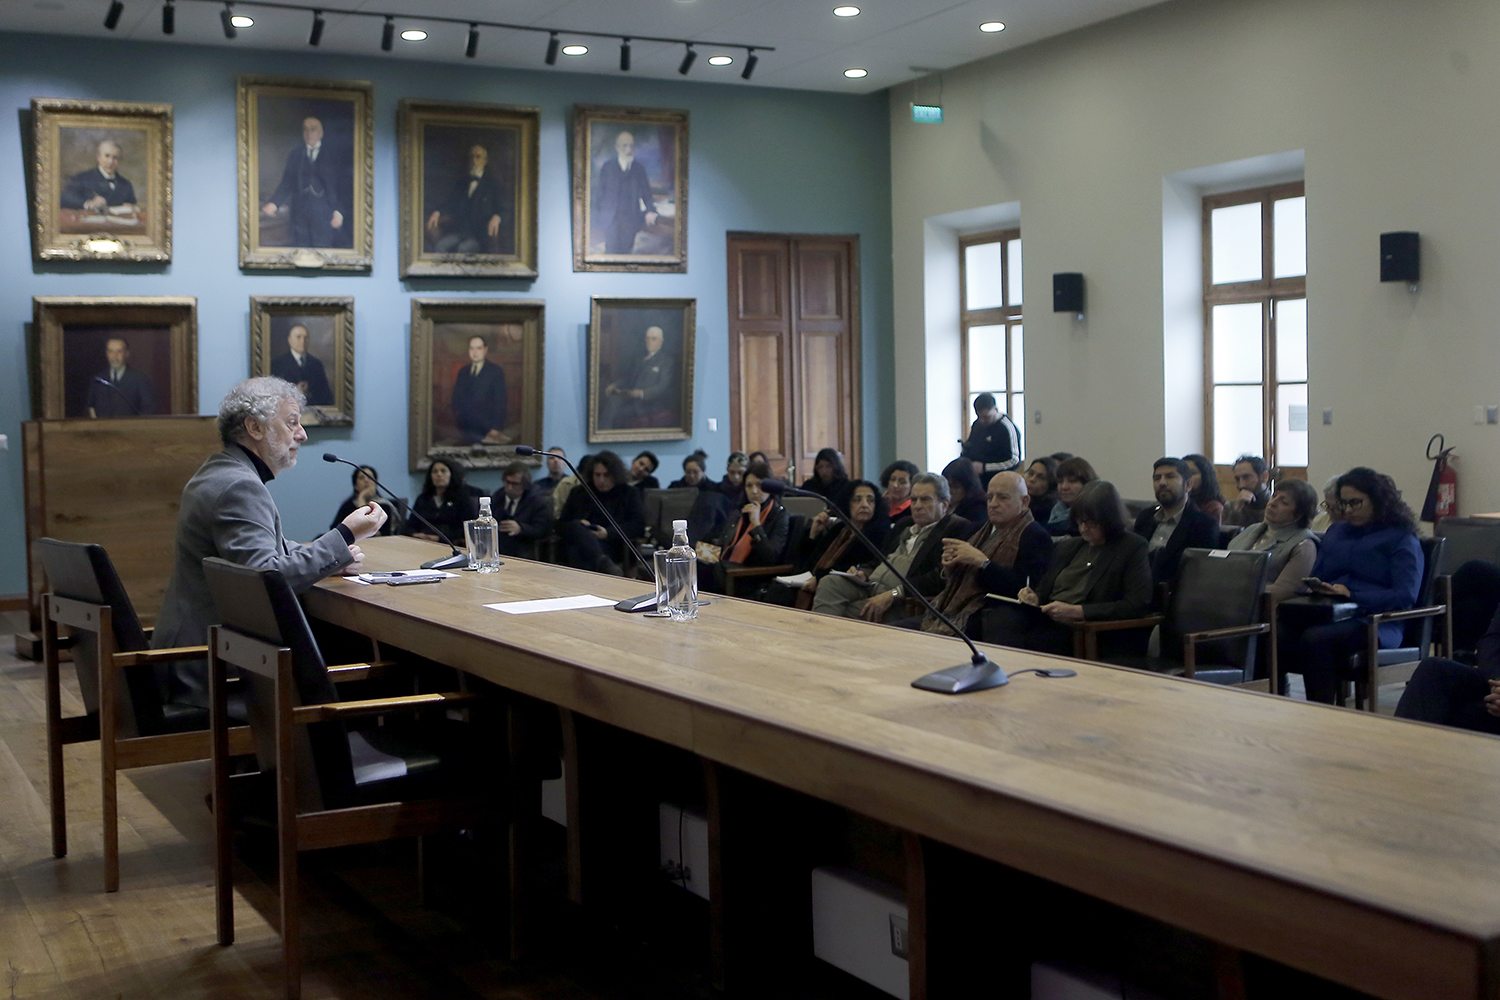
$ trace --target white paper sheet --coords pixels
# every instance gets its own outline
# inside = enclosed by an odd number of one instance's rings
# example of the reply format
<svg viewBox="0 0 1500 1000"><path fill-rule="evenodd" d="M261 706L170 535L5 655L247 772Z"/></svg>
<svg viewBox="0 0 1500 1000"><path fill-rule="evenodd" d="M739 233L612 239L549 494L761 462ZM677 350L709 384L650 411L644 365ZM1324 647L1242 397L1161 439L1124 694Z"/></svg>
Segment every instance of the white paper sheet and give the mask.
<svg viewBox="0 0 1500 1000"><path fill-rule="evenodd" d="M569 597L505 603L485 604L485 608L496 610L511 614L525 614L541 612L613 606L617 601L598 597L593 595L587 594Z"/></svg>

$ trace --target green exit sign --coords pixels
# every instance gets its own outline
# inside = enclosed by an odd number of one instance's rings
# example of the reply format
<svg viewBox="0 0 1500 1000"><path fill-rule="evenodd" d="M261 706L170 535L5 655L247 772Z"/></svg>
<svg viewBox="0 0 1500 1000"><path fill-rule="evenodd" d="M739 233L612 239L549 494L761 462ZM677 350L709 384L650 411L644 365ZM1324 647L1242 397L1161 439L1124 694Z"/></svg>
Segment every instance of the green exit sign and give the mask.
<svg viewBox="0 0 1500 1000"><path fill-rule="evenodd" d="M938 124L943 122L943 108L938 105L913 104L911 105L913 122Z"/></svg>

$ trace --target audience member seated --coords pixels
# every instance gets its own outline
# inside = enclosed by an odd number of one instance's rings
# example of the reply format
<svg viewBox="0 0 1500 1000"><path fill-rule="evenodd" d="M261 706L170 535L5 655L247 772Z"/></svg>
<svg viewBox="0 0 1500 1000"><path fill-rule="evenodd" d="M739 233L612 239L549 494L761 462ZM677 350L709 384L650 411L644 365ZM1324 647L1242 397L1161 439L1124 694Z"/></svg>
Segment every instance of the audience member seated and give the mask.
<svg viewBox="0 0 1500 1000"><path fill-rule="evenodd" d="M630 470L630 485L641 493L648 489L660 489L660 481L653 475L659 466L659 460L653 452L646 450L638 454L633 461Z"/></svg>
<svg viewBox="0 0 1500 1000"><path fill-rule="evenodd" d="M757 450L750 453L747 457L747 464L752 465L758 462L766 463L769 467L769 459L765 452Z"/></svg>
<svg viewBox="0 0 1500 1000"><path fill-rule="evenodd" d="M774 582L764 588L758 599L786 606L810 607L821 579L833 570L869 558L870 553L850 527L851 522L875 547L884 545L890 524L884 501L877 486L866 480L852 480L848 508L843 517L836 517L825 509L813 518L797 552L790 554L795 568L813 574L799 589L807 596L798 602L798 589Z"/></svg>
<svg viewBox="0 0 1500 1000"><path fill-rule="evenodd" d="M987 391L974 398L973 407L976 417L962 446L961 456L974 463L976 473L985 485L995 472L1012 470L1018 467L1021 460L1019 431L1010 417L1001 410L995 396Z"/></svg>
<svg viewBox="0 0 1500 1000"><path fill-rule="evenodd" d="M907 516L913 483L920 471L914 463L898 459L883 470L880 480L888 506L890 519L894 523Z"/></svg>
<svg viewBox="0 0 1500 1000"><path fill-rule="evenodd" d="M1259 522L1272 495L1269 486L1269 470L1264 459L1258 456L1246 454L1239 457L1232 467L1235 486L1238 492L1235 498L1228 501L1225 505L1222 521L1224 525L1245 527Z"/></svg>
<svg viewBox="0 0 1500 1000"><path fill-rule="evenodd" d="M952 498L950 511L976 525L986 518L986 501L985 488L974 469L972 462L964 458L957 458L947 464L942 471L943 477L947 480Z"/></svg>
<svg viewBox="0 0 1500 1000"><path fill-rule="evenodd" d="M1343 508L1339 505L1338 486L1339 476L1334 476L1327 481L1323 489L1323 497L1318 513L1314 518L1310 526L1313 531L1319 534L1324 533L1333 523L1343 520L1344 516Z"/></svg>
<svg viewBox="0 0 1500 1000"><path fill-rule="evenodd" d="M1072 456L1059 462L1057 468L1057 499L1048 515L1046 527L1053 536L1072 535L1078 533L1071 515L1071 506L1087 485L1098 480L1097 474L1087 461L1077 456Z"/></svg>
<svg viewBox="0 0 1500 1000"><path fill-rule="evenodd" d="M571 491L558 522L560 562L575 568L622 575L622 566L635 564L628 547L645 531L645 514L640 492L630 487L622 459L614 452L605 450L579 465L580 472L592 480L593 494L579 486ZM621 538L603 511L608 511L625 534Z"/></svg>
<svg viewBox="0 0 1500 1000"><path fill-rule="evenodd" d="M718 492L736 501L743 494L743 478L749 463L746 455L742 452L734 452L727 458L725 476L716 486Z"/></svg>
<svg viewBox="0 0 1500 1000"><path fill-rule="evenodd" d="M910 515L905 526L894 533L884 547L885 556L910 582L911 587L926 597L935 596L944 586L941 563L946 540L960 540L970 534L970 523L949 513L948 507L951 497L945 478L927 473L919 473L910 489ZM907 596L905 583L880 560L870 558L849 569L851 576L825 576L817 588L812 610L820 613L882 622L897 601Z"/></svg>
<svg viewBox="0 0 1500 1000"><path fill-rule="evenodd" d="M749 466L744 475L739 517L731 520L717 540L718 553L716 561L710 562L700 559L698 567L700 589L720 593L724 592L723 573L727 566L773 565L782 557L786 548L789 531L789 517L784 507L779 503L780 487L773 493L761 487L764 480L772 479L769 466L762 461Z"/></svg>
<svg viewBox="0 0 1500 1000"><path fill-rule="evenodd" d="M1338 495L1345 519L1334 523L1325 534L1311 575L1321 582L1309 585L1310 592L1346 599L1358 605L1357 617L1316 625L1283 615L1280 622L1280 660L1283 671L1303 674L1308 701L1334 703L1339 680L1349 677L1351 655L1365 649L1368 614L1412 608L1418 595L1424 562L1416 532L1416 519L1391 478L1366 467L1356 467L1338 478ZM1379 627L1379 642L1382 649L1397 645L1405 631L1405 622L1390 622Z"/></svg>
<svg viewBox="0 0 1500 1000"><path fill-rule="evenodd" d="M1134 523L1134 532L1149 542L1149 561L1154 584L1170 587L1175 583L1183 550L1190 547L1215 549L1219 547L1219 524L1215 517L1196 508L1189 500L1187 489L1193 467L1185 459L1163 457L1154 464L1152 479L1157 506L1141 512Z"/></svg>
<svg viewBox="0 0 1500 1000"><path fill-rule="evenodd" d="M683 473L682 478L671 482L669 488L677 489L682 488L692 488L701 491L707 491L715 488L715 484L707 478L705 465L706 455L699 450L683 459L682 465Z"/></svg>
<svg viewBox="0 0 1500 1000"><path fill-rule="evenodd" d="M557 446L552 446L546 451L545 460L548 476L533 481L532 488L550 498L557 487L567 473L566 466L562 459L565 455L565 450Z"/></svg>
<svg viewBox="0 0 1500 1000"><path fill-rule="evenodd" d="M554 520L560 519L562 511L571 492L580 483L577 475L571 473L558 481L552 492L552 499ZM576 465L579 470L591 467L593 456L586 453Z"/></svg>
<svg viewBox="0 0 1500 1000"><path fill-rule="evenodd" d="M503 471L503 486L492 497L492 513L498 522L498 550L501 555L533 559L537 558L537 543L552 531L554 519L550 497L535 489L532 484L530 466L518 461L508 464Z"/></svg>
<svg viewBox="0 0 1500 1000"><path fill-rule="evenodd" d="M1191 467L1188 479L1188 497L1195 508L1213 517L1216 524L1222 523L1224 504L1222 493L1213 464L1205 456L1198 454L1189 454L1182 458Z"/></svg>
<svg viewBox="0 0 1500 1000"><path fill-rule="evenodd" d="M413 505L414 512L443 532L452 544L463 547L465 542L463 523L478 516L478 491L466 486L463 465L455 459L434 459L430 465L425 477L422 491ZM444 541L415 515L405 522L405 534L431 541Z"/></svg>
<svg viewBox="0 0 1500 1000"><path fill-rule="evenodd" d="M1072 505L1071 515L1077 524L1079 535L1056 539L1049 565L1040 581L1017 592L1018 603L1001 603L984 611L981 632L984 641L1041 652L1071 655L1074 648L1072 625L1079 622L1136 618L1150 611L1153 587L1146 540L1127 529L1125 510L1117 489L1108 481L1096 480L1085 488Z"/></svg>
<svg viewBox="0 0 1500 1000"><path fill-rule="evenodd" d="M399 511L394 503L380 493L377 487L378 473L373 466L359 466L352 475L353 493L340 506L334 520L330 526L331 531L354 511L373 502L386 511L387 518L377 534L392 535L402 523L403 512Z"/></svg>
<svg viewBox="0 0 1500 1000"><path fill-rule="evenodd" d="M1451 609L1454 650L1467 652L1477 649L1500 603L1500 565L1486 560L1469 560L1451 574Z"/></svg>
<svg viewBox="0 0 1500 1000"><path fill-rule="evenodd" d="M846 504L849 480L842 455L835 448L822 448L816 455L814 466L814 475L803 482L799 488L818 493L842 508Z"/></svg>
<svg viewBox="0 0 1500 1000"><path fill-rule="evenodd" d="M1430 658L1422 661L1409 679L1395 711L1396 717L1427 722L1500 736L1500 611L1496 612L1487 631L1478 641L1477 667L1446 659Z"/></svg>
<svg viewBox="0 0 1500 1000"><path fill-rule="evenodd" d="M1263 518L1235 535L1228 544L1229 550L1268 551L1266 592L1278 603L1300 591L1303 579L1311 575L1318 552L1317 536L1307 527L1316 510L1319 497L1315 488L1303 480L1284 480L1258 513Z"/></svg>
<svg viewBox="0 0 1500 1000"><path fill-rule="evenodd" d="M1022 476L1013 472L1000 472L991 477L987 490L986 522L965 541L944 539L941 565L946 583L932 603L971 638L980 638L980 616L974 613L984 606L986 593L1015 597L1020 590L1042 577L1050 561L1053 540L1042 524L1036 521L1029 511L1029 495ZM896 624L942 634L953 634L930 610L922 616Z"/></svg>
<svg viewBox="0 0 1500 1000"><path fill-rule="evenodd" d="M1024 475L1030 499L1030 509L1034 518L1044 524L1049 518L1053 507L1057 501L1057 476L1058 460L1047 455L1032 460L1026 467Z"/></svg>

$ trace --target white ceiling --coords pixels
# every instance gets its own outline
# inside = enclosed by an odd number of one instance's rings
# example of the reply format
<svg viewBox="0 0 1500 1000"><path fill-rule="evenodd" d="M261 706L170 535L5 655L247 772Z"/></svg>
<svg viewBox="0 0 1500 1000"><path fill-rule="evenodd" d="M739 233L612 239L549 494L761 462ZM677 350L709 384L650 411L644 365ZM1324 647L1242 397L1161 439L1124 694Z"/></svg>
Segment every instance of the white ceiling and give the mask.
<svg viewBox="0 0 1500 1000"><path fill-rule="evenodd" d="M831 9L843 0L326 0L331 6L397 16L397 28L425 27L430 38L417 44L397 38L390 58L465 63L466 25L423 22L422 15L775 47L761 56L750 85L866 94L924 75L922 69L946 69L1158 3L1163 0L853 0L863 11L855 18L834 17ZM171 43L305 51L312 17L305 12L258 8L243 0L236 8L256 21L232 42L223 38L217 3L177 0L175 36L161 34L162 0L124 0L125 11L114 33L102 27L109 0L0 0L0 30L124 38ZM543 70L546 35L482 28L477 64ZM332 53L378 55L383 22L379 18L328 14L321 49ZM680 45L632 42L632 75L675 80L684 51ZM555 71L618 74L619 41L568 37L565 30L561 40L585 42L591 49L584 57L559 56ZM697 62L686 80L741 84L744 51L725 50L736 62L723 68L706 65L720 49L700 43ZM1005 21L1007 29L994 35L979 32L980 22ZM845 79L842 71L851 66L869 70L864 80Z"/></svg>

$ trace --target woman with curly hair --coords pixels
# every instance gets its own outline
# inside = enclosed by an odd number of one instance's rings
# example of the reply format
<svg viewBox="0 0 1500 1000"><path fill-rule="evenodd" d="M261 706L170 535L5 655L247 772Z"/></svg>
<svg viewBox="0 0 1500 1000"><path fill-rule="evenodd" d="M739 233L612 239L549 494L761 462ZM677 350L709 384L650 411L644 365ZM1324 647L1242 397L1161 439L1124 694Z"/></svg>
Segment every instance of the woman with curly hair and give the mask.
<svg viewBox="0 0 1500 1000"><path fill-rule="evenodd" d="M1197 509L1212 516L1217 523L1222 523L1224 500L1214 467L1206 456L1199 454L1189 454L1184 456L1184 461L1188 462L1193 471L1188 481L1188 493L1189 499Z"/></svg>
<svg viewBox="0 0 1500 1000"><path fill-rule="evenodd" d="M1412 608L1417 598L1424 562L1416 532L1416 518L1391 478L1366 467L1355 467L1338 478L1338 497L1345 519L1333 524L1324 535L1309 587L1312 593L1342 598L1358 605L1358 616L1331 623L1299 627L1295 621L1284 617L1281 631L1281 656L1285 671L1303 673L1308 700L1333 704L1339 681L1350 676L1350 657L1364 648L1369 614ZM1381 648L1397 646L1404 632L1405 623L1384 623L1378 632Z"/></svg>

